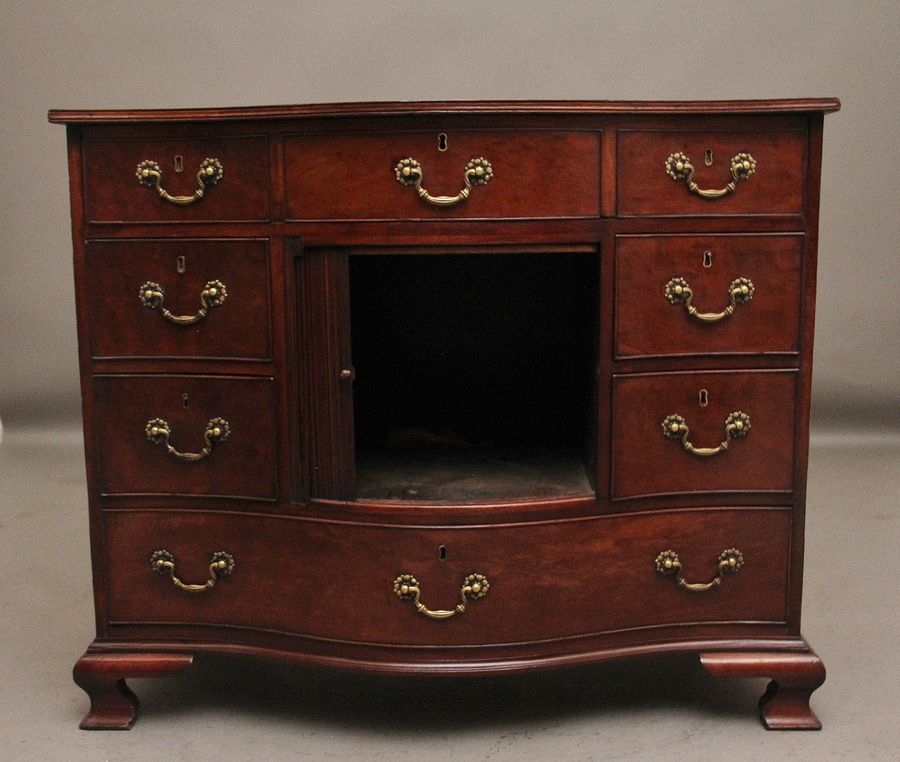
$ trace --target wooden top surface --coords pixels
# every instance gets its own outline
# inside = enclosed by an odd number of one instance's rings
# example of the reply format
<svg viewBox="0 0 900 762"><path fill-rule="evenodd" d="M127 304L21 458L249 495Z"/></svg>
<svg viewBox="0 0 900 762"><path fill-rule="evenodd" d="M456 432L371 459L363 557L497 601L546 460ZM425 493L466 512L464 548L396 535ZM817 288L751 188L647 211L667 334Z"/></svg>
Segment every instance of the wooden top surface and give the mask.
<svg viewBox="0 0 900 762"><path fill-rule="evenodd" d="M554 114L587 115L622 114L755 114L768 113L833 112L840 109L840 101L836 98L804 98L798 99L712 101L457 101L413 102L373 102L210 108L164 109L85 109L79 110L51 109L48 114L49 121L55 123L97 123L282 119L312 117L333 117L435 114L491 113L496 114Z"/></svg>

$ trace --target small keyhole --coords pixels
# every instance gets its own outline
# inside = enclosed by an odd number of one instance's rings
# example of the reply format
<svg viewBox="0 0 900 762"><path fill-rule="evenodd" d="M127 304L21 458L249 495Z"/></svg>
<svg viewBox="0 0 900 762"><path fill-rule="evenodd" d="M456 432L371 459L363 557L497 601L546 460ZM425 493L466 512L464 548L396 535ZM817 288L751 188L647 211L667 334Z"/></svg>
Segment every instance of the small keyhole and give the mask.
<svg viewBox="0 0 900 762"><path fill-rule="evenodd" d="M438 151L447 151L447 135L444 133L440 133L438 136Z"/></svg>
<svg viewBox="0 0 900 762"><path fill-rule="evenodd" d="M176 257L176 271L180 274L185 273L186 267L186 263L185 256L180 255Z"/></svg>
<svg viewBox="0 0 900 762"><path fill-rule="evenodd" d="M707 148L705 151L704 162L707 167L713 164L713 153L711 148Z"/></svg>
<svg viewBox="0 0 900 762"><path fill-rule="evenodd" d="M183 172L183 157L180 155L176 155L174 158L174 167L176 172L179 173Z"/></svg>
<svg viewBox="0 0 900 762"><path fill-rule="evenodd" d="M702 263L704 268L711 268L713 263L713 253L709 250L703 251L703 256Z"/></svg>
<svg viewBox="0 0 900 762"><path fill-rule="evenodd" d="M447 560L448 556L448 551L446 546L440 544L438 551L439 561L443 562Z"/></svg>
<svg viewBox="0 0 900 762"><path fill-rule="evenodd" d="M699 405L702 407L706 407L709 403L708 391L705 389L701 389L699 392Z"/></svg>
<svg viewBox="0 0 900 762"><path fill-rule="evenodd" d="M189 402L190 398L188 393L183 393L181 396L182 407L186 409L187 408L189 407Z"/></svg>

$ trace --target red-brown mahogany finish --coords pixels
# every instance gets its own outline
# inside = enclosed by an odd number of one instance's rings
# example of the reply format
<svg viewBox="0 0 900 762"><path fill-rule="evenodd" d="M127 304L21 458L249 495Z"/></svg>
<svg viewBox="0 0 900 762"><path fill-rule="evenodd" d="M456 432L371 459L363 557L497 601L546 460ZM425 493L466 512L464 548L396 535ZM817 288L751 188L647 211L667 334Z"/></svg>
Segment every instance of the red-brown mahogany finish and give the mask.
<svg viewBox="0 0 900 762"><path fill-rule="evenodd" d="M68 124L69 169L97 637L75 667L74 678L92 700L82 728L129 728L138 706L124 679L178 673L199 652L238 653L387 674L470 675L559 667L665 652L695 652L713 675L772 678L759 710L768 728L818 728L808 697L824 680L824 666L799 634L822 115L840 106L833 98L784 101L383 103L140 111L52 111L50 120ZM492 178L458 197L470 159L490 161ZM406 157L421 163L423 193L396 181L395 166ZM688 156L694 184L666 173L668 156ZM737 154L753 156L752 175L730 166ZM690 431L670 427L676 414Z"/></svg>
<svg viewBox="0 0 900 762"><path fill-rule="evenodd" d="M821 723L809 707L809 699L812 692L824 682L826 675L824 664L812 650L806 653L783 654L760 652L716 652L700 654L700 663L713 675L723 677L772 677L771 681L759 702L761 720L768 730L790 729L815 730L821 729Z"/></svg>

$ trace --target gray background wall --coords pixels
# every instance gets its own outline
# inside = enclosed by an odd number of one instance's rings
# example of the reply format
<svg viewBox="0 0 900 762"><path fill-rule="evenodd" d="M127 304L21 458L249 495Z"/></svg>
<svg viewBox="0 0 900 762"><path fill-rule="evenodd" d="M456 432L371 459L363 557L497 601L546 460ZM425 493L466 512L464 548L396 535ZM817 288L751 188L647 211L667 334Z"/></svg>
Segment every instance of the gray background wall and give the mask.
<svg viewBox="0 0 900 762"><path fill-rule="evenodd" d="M3 84L0 154L0 410L8 431L29 424L78 419L78 396L64 130L46 123L47 108L211 106L384 99L693 99L840 96L844 110L826 120L822 202L813 426L819 434L854 424L888 433L900 431L898 269L898 192L900 101L897 42L900 37L900 2L572 2L494 2L466 0L375 2L249 2L53 1L5 0L0 6L0 78Z"/></svg>

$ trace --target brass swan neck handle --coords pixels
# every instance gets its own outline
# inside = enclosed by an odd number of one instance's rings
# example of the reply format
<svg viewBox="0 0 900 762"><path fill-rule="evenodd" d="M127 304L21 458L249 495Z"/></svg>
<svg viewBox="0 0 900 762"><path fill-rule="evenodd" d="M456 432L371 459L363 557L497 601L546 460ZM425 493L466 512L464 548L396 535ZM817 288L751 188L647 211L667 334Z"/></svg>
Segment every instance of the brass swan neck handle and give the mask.
<svg viewBox="0 0 900 762"><path fill-rule="evenodd" d="M421 602L421 588L417 579L412 574L402 574L395 579L393 588L396 595L403 600L412 600L417 611L427 617L433 619L447 619L456 615L464 613L470 600L476 600L486 596L490 587L490 583L484 575L477 573L472 573L465 578L459 591L460 601L452 610L436 610L430 609Z"/></svg>
<svg viewBox="0 0 900 762"><path fill-rule="evenodd" d="M750 153L741 152L732 157L730 164L730 173L732 178L722 189L701 189L693 179L695 169L689 157L681 152L675 152L667 157L665 164L666 174L674 181L679 182L683 181L690 192L704 199L714 199L722 197L734 192L739 181L748 179L756 172L757 162Z"/></svg>
<svg viewBox="0 0 900 762"><path fill-rule="evenodd" d="M200 452L180 452L170 444L171 427L164 419L158 418L151 419L146 423L145 432L147 437L152 443L164 446L168 454L177 459L184 462L196 462L210 456L216 444L225 441L231 432L229 422L222 418L216 417L209 420L204 431L204 437L205 445Z"/></svg>
<svg viewBox="0 0 900 762"><path fill-rule="evenodd" d="M743 277L736 278L729 284L728 291L730 302L725 309L719 312L699 312L692 303L694 294L689 284L685 278L679 276L672 278L666 283L664 293L666 299L673 305L683 304L690 316L702 322L718 322L733 314L737 306L748 303L753 299L755 288L751 280Z"/></svg>
<svg viewBox="0 0 900 762"><path fill-rule="evenodd" d="M701 583L689 583L681 575L682 565L677 553L671 549L663 551L656 557L655 566L657 574L664 577L672 577L678 586L692 592L705 592L721 584L726 574L736 574L744 564L744 555L736 548L728 548L721 552L718 559L718 575L709 582Z"/></svg>
<svg viewBox="0 0 900 762"><path fill-rule="evenodd" d="M751 428L749 415L740 411L734 411L725 418L725 438L717 447L709 448L697 447L690 442L688 438L690 430L686 421L681 415L675 414L668 415L661 423L663 436L669 439L680 440L684 449L691 454L701 457L710 457L726 451L731 440L748 436Z"/></svg>
<svg viewBox="0 0 900 762"><path fill-rule="evenodd" d="M419 197L429 204L442 207L454 205L467 199L473 186L483 186L490 182L493 178L494 173L492 165L483 157L472 158L466 165L463 172L464 186L455 196L435 196L421 186L424 179L424 171L420 163L410 157L401 160L394 168L395 178L399 184L409 187L415 187Z"/></svg>
<svg viewBox="0 0 900 762"><path fill-rule="evenodd" d="M164 306L165 294L164 288L158 283L150 281L143 283L138 291L139 298L143 306L152 310L159 310L162 316L168 321L177 325L192 325L206 317L210 309L221 306L227 298L227 290L224 284L218 280L209 280L205 285L200 294L200 309L194 315L176 315Z"/></svg>
<svg viewBox="0 0 900 762"><path fill-rule="evenodd" d="M224 173L223 165L217 158L207 157L201 163L196 176L198 187L191 195L172 195L162 187L162 171L158 162L148 159L141 162L137 166L135 174L139 183L144 186L156 189L160 197L164 200L179 206L185 206L195 203L204 197L206 189L217 184L222 180Z"/></svg>
<svg viewBox="0 0 900 762"><path fill-rule="evenodd" d="M220 577L229 575L233 572L235 565L235 559L231 554L225 551L218 551L213 554L209 566L209 575L205 583L195 584L184 583L175 573L175 556L165 549L158 549L151 554L150 561L151 569L160 574L169 576L173 584L178 588L186 592L195 593L204 592L215 587Z"/></svg>

